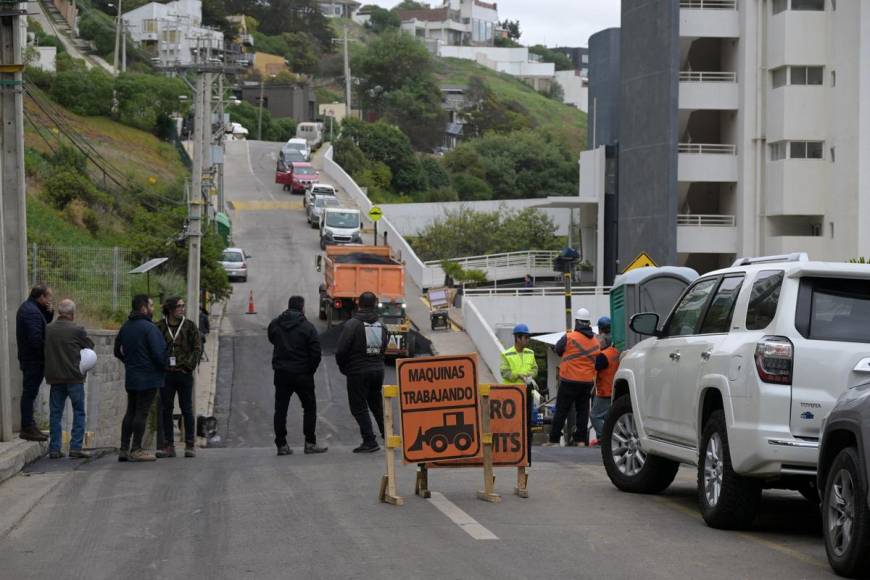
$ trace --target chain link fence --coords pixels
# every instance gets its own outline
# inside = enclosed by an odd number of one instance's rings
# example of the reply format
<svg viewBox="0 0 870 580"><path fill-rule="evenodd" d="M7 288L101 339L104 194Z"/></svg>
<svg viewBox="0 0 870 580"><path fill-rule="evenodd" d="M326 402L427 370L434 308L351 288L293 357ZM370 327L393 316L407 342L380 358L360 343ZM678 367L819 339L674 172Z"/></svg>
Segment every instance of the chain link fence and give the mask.
<svg viewBox="0 0 870 580"><path fill-rule="evenodd" d="M127 311L132 296L133 276L128 272L136 266L132 262L132 252L128 249L117 247L53 247L34 244L28 248L28 260L31 285L44 284L52 288L57 299L69 298L76 302L79 311L94 321L99 321L116 318L118 312Z"/></svg>

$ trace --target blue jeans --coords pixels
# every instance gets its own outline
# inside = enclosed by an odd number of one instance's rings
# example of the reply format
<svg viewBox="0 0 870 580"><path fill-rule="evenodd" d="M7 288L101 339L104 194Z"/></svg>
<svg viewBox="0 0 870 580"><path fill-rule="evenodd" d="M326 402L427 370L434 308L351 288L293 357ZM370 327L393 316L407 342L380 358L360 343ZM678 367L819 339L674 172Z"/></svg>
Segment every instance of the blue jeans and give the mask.
<svg viewBox="0 0 870 580"><path fill-rule="evenodd" d="M73 411L73 426L71 431L70 450L81 450L83 443L86 418L84 384L53 384L50 389L50 438L49 451L60 451L62 438L61 423L67 397L71 400Z"/></svg>
<svg viewBox="0 0 870 580"><path fill-rule="evenodd" d="M595 396L592 406L591 415L591 422L599 439L603 436L603 431L604 423L609 412L611 404L611 397L601 397Z"/></svg>

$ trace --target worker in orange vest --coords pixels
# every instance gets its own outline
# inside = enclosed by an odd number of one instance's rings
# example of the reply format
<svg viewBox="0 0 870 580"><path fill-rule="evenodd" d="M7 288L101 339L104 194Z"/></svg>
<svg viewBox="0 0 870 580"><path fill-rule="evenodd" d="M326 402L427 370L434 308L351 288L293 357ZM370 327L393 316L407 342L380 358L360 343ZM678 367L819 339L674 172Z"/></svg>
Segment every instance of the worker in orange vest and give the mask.
<svg viewBox="0 0 870 580"><path fill-rule="evenodd" d="M591 327L589 310L582 308L575 314L575 328L560 339L555 346L555 351L561 358L559 370L560 382L556 400L556 406L549 440L544 446L559 446L561 433L572 404L576 405L578 439L588 446L589 405L597 369L607 361L601 354L601 349L597 338Z"/></svg>
<svg viewBox="0 0 870 580"><path fill-rule="evenodd" d="M611 319L605 316L598 320L599 333L598 337L602 355L606 359L596 373L595 391L591 413L591 422L598 438L591 442L590 446L597 446L598 440L602 437L604 424L611 405L612 392L614 377L619 367L620 353L612 343L611 334Z"/></svg>

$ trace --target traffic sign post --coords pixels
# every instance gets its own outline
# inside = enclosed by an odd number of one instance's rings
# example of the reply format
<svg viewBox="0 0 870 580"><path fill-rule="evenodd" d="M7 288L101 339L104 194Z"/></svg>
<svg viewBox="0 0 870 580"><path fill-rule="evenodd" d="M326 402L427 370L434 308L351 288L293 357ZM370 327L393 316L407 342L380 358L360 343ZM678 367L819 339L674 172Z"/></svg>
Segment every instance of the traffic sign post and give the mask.
<svg viewBox="0 0 870 580"><path fill-rule="evenodd" d="M393 434L393 400L398 396L399 388L394 385L384 385L383 390L384 428L384 436L386 448L386 472L381 481L379 497L380 501L394 505L400 506L404 504L404 499L397 494L396 485L395 462L394 450L401 446L401 438Z"/></svg>
<svg viewBox="0 0 870 580"><path fill-rule="evenodd" d="M373 245L378 246L378 233L377 222L383 217L383 213L380 207L376 206L372 206L367 214L369 218L373 223L373 231L374 235L373 240Z"/></svg>

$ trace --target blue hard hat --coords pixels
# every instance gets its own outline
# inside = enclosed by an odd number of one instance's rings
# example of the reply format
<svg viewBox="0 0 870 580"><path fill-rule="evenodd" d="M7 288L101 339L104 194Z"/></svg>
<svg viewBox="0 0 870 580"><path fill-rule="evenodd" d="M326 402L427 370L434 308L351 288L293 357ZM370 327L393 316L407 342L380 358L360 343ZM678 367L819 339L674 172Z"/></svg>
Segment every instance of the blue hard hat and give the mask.
<svg viewBox="0 0 870 580"><path fill-rule="evenodd" d="M604 316L599 318L597 322L597 326L602 327L610 327L611 325L611 320L608 316Z"/></svg>
<svg viewBox="0 0 870 580"><path fill-rule="evenodd" d="M513 329L513 335L530 335L529 327L525 324L517 324Z"/></svg>

